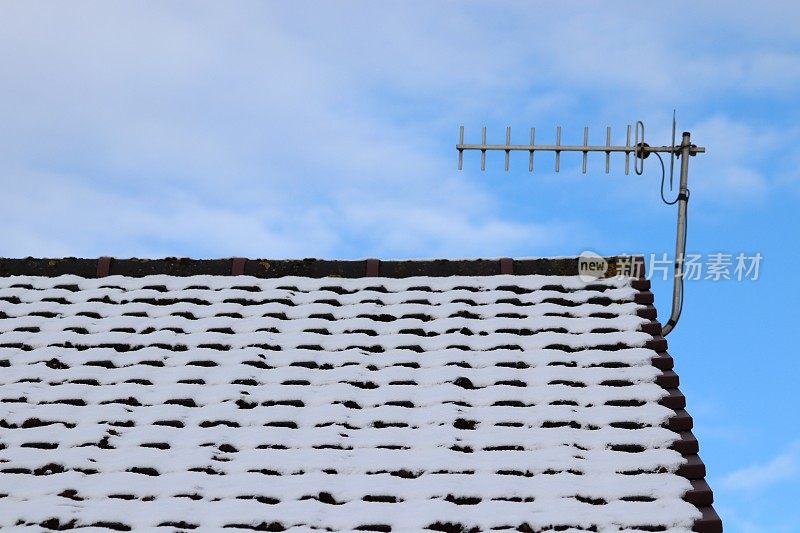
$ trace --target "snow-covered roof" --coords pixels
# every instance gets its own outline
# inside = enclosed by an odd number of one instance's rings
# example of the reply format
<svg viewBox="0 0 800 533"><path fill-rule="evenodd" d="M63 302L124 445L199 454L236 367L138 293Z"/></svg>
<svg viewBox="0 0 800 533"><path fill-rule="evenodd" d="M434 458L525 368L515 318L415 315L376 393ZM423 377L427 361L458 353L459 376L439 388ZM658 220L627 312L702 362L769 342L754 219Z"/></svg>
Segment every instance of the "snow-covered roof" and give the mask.
<svg viewBox="0 0 800 533"><path fill-rule="evenodd" d="M79 527L126 530L406 531L692 531L718 531L704 474L664 339L659 337L648 281L626 277L585 281L576 276L508 275L384 278L209 276L0 276L0 527L37 530Z"/></svg>

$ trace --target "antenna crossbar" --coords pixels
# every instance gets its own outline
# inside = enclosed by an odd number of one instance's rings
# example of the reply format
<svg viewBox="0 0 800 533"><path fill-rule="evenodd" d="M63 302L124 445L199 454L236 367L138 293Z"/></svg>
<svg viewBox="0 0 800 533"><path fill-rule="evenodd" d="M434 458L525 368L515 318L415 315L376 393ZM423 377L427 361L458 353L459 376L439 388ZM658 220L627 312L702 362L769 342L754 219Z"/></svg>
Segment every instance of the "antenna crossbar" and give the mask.
<svg viewBox="0 0 800 533"><path fill-rule="evenodd" d="M631 126L627 126L627 145L611 145L611 127L606 128L606 145L588 145L588 127L584 127L584 145L561 145L561 126L556 128L556 144L534 144L535 128L531 128L530 132L531 144L511 144L511 127L506 127L506 144L486 144L486 127L482 128L480 144L464 143L464 125L459 128L459 142L455 145L458 152L458 171L463 169L463 151L481 151L481 170L485 170L485 158L486 152L495 151L505 152L505 170L509 171L509 152L529 152L529 171L533 172L533 157L535 152L552 152L556 154L556 162L555 171L560 172L560 152L578 152L583 153L582 173L586 173L586 161L588 153L593 152L606 153L606 174L610 171L610 154L615 153L625 153L625 173L628 173L630 155L635 156L635 169L637 174L641 174L643 169L643 161L652 153L666 153L677 156L685 152L682 146L650 146L644 142L644 126L637 124L635 144L631 144ZM691 145L687 151L690 156L705 152L705 148Z"/></svg>
<svg viewBox="0 0 800 533"><path fill-rule="evenodd" d="M568 152L616 152L635 153L641 150L645 153L661 152L662 153L680 153L680 146L673 147L669 146L647 146L643 148L638 148L635 146L605 146L601 145L597 146L571 145L524 145L476 144L457 144L456 147L459 151L469 150L492 151L531 151ZM693 147L690 152L690 155L706 152L704 147Z"/></svg>

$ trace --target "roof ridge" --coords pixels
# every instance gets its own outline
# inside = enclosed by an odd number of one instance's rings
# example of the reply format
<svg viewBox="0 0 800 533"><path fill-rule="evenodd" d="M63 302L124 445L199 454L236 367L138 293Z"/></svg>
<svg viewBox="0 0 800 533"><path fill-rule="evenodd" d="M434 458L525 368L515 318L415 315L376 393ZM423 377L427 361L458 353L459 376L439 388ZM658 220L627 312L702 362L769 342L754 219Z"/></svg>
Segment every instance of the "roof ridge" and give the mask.
<svg viewBox="0 0 800 533"><path fill-rule="evenodd" d="M51 277L63 275L73 275L90 278L118 275L133 277L163 274L177 276L206 275L244 275L266 278L293 276L318 278L327 277L351 278L372 277L400 278L418 276L440 277L449 276L489 276L505 274L524 275L579 275L578 257L469 259L357 260L333 260L309 258L299 259L247 259L242 257L209 259L200 259L169 257L156 259L140 258L121 259L106 256L98 258L0 258L0 276L25 275ZM603 258L608 266L605 277L610 277L623 272L627 265L636 264L635 277L644 277L644 258L638 256L608 256Z"/></svg>

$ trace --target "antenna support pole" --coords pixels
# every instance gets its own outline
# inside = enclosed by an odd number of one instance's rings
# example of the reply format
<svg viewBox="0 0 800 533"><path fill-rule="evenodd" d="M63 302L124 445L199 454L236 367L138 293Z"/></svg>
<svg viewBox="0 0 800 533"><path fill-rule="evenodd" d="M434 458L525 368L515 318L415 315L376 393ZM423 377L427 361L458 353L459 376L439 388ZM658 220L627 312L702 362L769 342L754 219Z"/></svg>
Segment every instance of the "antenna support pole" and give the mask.
<svg viewBox="0 0 800 533"><path fill-rule="evenodd" d="M670 317L662 329L662 335L666 336L673 330L681 315L683 298L684 264L686 246L687 226L687 207L690 193L688 187L688 162L692 152L692 146L689 132L683 132L681 145L678 152L681 159L678 204L678 214L673 283L673 291L672 308Z"/></svg>

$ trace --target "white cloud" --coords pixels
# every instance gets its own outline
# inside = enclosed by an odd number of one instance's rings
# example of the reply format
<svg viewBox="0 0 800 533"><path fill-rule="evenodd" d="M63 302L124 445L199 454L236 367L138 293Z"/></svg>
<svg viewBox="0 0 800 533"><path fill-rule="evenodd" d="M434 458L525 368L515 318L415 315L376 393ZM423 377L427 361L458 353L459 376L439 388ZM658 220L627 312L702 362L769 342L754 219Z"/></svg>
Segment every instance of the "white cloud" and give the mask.
<svg viewBox="0 0 800 533"><path fill-rule="evenodd" d="M792 50L767 46L757 29L754 46L704 54L690 53L667 28L677 10L664 11L663 19L627 10L624 17L604 6L552 7L507 1L497 10L459 2L236 4L161 4L155 3L4 4L0 32L0 99L10 104L0 108L0 182L6 203L14 204L13 230L0 235L4 254L195 254L361 255L365 252L396 255L540 253L582 246L573 240L587 230L578 220L569 232L551 209L532 221L502 210L490 179L479 182L453 172L456 124L504 119L519 125L550 125L560 117L583 121L581 113L610 124L641 115L664 119L664 104L744 90L779 92L795 86ZM767 196L772 184L751 152L770 153L771 141L746 153L724 147L754 146L753 128L737 118L700 118L696 136L709 146L713 171L694 174L692 190L729 205ZM690 30L719 14L697 6ZM742 21L727 12L725 24L735 28ZM774 13L776 28L786 23Z"/></svg>
<svg viewBox="0 0 800 533"><path fill-rule="evenodd" d="M705 202L728 204L744 204L763 201L775 183L774 179L766 177L764 168L774 168L774 163L782 152L788 149L793 135L782 135L774 129L769 127L759 128L723 115L716 115L692 126L693 140L707 147L707 153L692 159L693 169L690 173L690 189L696 194L695 199L703 198Z"/></svg>
<svg viewBox="0 0 800 533"><path fill-rule="evenodd" d="M431 157L424 138L411 138L401 125L387 125L358 103L365 90L356 84L364 69L380 68L390 81L406 75L382 64L382 52L356 53L365 43L339 31L311 39L279 22L273 9L251 4L253 18L216 8L200 10L190 19L162 9L135 9L133 3L120 11L101 8L82 18L54 5L65 22L42 34L40 17L20 9L10 32L0 35L6 53L0 52L0 64L16 74L0 91L22 105L2 111L9 124L0 155L6 202L13 205L12 227L0 239L6 254L83 254L114 253L149 255L184 253L206 254L339 255L357 247L351 244L357 235L382 252L395 254L492 253L554 241L555 235L542 224L510 222L493 211L488 193L452 174L452 157ZM429 80L448 49L432 44L433 55L412 46L405 67L411 69L416 59L424 59ZM395 55L403 58L401 26L395 24L383 38ZM308 50L334 41L344 36L345 50ZM418 24L408 30L424 41L437 41ZM375 32L365 19L363 29ZM49 83L58 78L58 91ZM328 14L342 18L336 9Z"/></svg>
<svg viewBox="0 0 800 533"><path fill-rule="evenodd" d="M5 223L0 242L5 254L12 256L104 255L153 257L175 255L224 256L237 255L281 257L327 256L331 257L375 255L384 257L435 256L498 256L554 245L564 240L564 232L559 223L537 224L498 220L487 207L491 202L483 193L465 186L459 192L443 183L420 196L413 191L399 191L391 198L376 196L374 191L324 196L324 201L291 203L291 197L283 195L276 202L264 188L265 202L242 203L237 201L217 202L172 188L165 188L156 195L101 190L82 184L80 177L20 171L5 185L3 198ZM412 179L412 186L424 187Z"/></svg>
<svg viewBox="0 0 800 533"><path fill-rule="evenodd" d="M742 490L747 491L760 489L786 481L800 478L800 442L795 442L784 452L764 463L757 464L732 472L723 478L722 485L726 490Z"/></svg>

